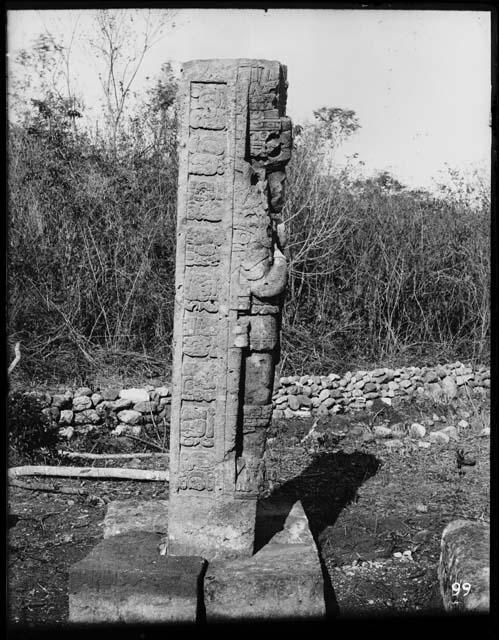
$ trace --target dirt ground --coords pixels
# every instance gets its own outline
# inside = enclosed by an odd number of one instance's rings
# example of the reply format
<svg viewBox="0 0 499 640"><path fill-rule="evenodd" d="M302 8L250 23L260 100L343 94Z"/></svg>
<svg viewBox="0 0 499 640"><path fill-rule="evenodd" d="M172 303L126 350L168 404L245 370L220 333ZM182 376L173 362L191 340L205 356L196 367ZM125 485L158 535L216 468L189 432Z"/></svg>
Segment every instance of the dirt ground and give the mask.
<svg viewBox="0 0 499 640"><path fill-rule="evenodd" d="M269 432L267 452L267 488L262 500L292 502L301 500L331 579L337 613L342 617L411 615L441 612L437 570L442 529L453 519L462 518L489 520L490 484L489 438L478 435L483 428L490 426L489 400L466 399L443 404L419 399L394 408L378 403L368 412L359 412L316 419L275 420ZM9 488L8 587L8 622L34 628L50 625L64 626L68 620L68 567L86 556L102 538L102 525L107 502L129 498L160 499L168 498L168 484L159 482L86 480L55 478L23 478L32 485L41 480L57 487L82 488L90 493L86 496L42 492L14 487ZM414 421L425 425L429 431L461 422L457 440L423 447L407 435L407 427ZM101 452L122 450L146 451L145 445L122 438L107 437L98 448ZM120 466L143 468L166 468L165 459L155 458L121 462ZM387 439L373 437L373 427L398 425L400 435ZM457 449L463 449L470 466L457 467ZM74 451L88 449L88 441L70 441ZM105 466L100 460L95 466ZM107 461L107 466L119 464Z"/></svg>

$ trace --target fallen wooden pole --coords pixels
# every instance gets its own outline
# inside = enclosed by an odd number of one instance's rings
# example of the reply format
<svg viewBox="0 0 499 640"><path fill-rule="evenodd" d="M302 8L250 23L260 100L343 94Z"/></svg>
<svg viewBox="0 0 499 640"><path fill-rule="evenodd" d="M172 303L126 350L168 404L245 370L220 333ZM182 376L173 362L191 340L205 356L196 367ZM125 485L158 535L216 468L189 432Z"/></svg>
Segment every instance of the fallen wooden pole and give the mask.
<svg viewBox="0 0 499 640"><path fill-rule="evenodd" d="M134 469L112 468L86 467L42 466L33 466L27 465L8 469L8 480L24 476L42 476L73 477L83 479L89 478L94 479L120 479L144 481L169 481L169 470L150 470Z"/></svg>
<svg viewBox="0 0 499 640"><path fill-rule="evenodd" d="M156 457L161 458L169 457L169 452L161 453L150 452L148 453L126 453L104 454L89 453L83 452L78 452L59 450L57 454L72 459L86 459L95 460L118 459L133 459L137 458L139 459Z"/></svg>

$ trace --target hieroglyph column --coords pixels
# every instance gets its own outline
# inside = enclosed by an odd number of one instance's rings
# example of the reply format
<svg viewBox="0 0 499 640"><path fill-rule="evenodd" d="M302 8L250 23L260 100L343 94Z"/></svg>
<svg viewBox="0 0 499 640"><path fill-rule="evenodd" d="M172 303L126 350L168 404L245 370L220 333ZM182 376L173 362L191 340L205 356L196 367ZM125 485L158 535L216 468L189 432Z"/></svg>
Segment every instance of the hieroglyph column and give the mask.
<svg viewBox="0 0 499 640"><path fill-rule="evenodd" d="M285 117L286 93L286 67L275 61L238 59L192 61L184 64L180 100L180 137L172 399L170 453L169 555L201 555L208 559L251 555L253 549L256 500L263 484L266 429L271 422L274 373L279 351L280 314L286 281L286 260L283 254L284 228L279 216L283 205L284 168L291 154L291 121Z"/></svg>

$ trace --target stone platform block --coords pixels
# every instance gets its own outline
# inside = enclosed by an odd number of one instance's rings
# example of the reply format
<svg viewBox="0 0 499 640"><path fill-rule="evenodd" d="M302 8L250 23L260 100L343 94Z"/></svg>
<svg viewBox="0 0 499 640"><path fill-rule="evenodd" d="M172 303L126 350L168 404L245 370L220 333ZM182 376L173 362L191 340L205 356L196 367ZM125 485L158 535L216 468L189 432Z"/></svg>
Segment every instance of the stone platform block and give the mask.
<svg viewBox="0 0 499 640"><path fill-rule="evenodd" d="M271 540L252 557L232 560L215 560L209 564L204 581L204 599L207 622L253 619L258 620L272 620L298 618L324 618L326 614L323 574L317 549L307 519L300 502L296 502L290 512L281 531L275 534Z"/></svg>
<svg viewBox="0 0 499 640"><path fill-rule="evenodd" d="M171 515L168 527L168 554L184 556L193 555L199 555L210 561L220 558L232 558L252 556L254 541L254 532L257 504L257 500L244 500L230 499L208 500L203 497L191 496L186 496L179 499L174 500L175 508L173 508L171 498L169 510Z"/></svg>
<svg viewBox="0 0 499 640"><path fill-rule="evenodd" d="M127 500L117 500L109 503L103 525L103 535L104 539L121 534L135 532L139 531L166 534L168 530L168 500L156 500L142 501L135 499L129 499Z"/></svg>
<svg viewBox="0 0 499 640"><path fill-rule="evenodd" d="M198 595L206 561L198 556L176 557L162 556L159 552L160 534L147 532L134 532L109 537L97 545L86 558L71 567L69 575L69 621L75 623L141 623L196 622L199 616L200 606Z"/></svg>
<svg viewBox="0 0 499 640"><path fill-rule="evenodd" d="M441 551L438 572L441 594L444 607L447 611L454 613L463 612L478 612L485 613L489 612L490 592L490 526L480 521L460 519L452 522L444 529L441 541Z"/></svg>

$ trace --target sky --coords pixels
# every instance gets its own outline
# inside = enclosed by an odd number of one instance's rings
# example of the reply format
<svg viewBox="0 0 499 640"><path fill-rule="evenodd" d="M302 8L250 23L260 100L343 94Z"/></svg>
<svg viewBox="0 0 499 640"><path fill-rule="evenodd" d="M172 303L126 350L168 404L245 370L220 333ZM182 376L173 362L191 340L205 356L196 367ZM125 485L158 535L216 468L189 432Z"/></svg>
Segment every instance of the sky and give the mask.
<svg viewBox="0 0 499 640"><path fill-rule="evenodd" d="M190 9L176 11L175 26L167 28L162 39L148 54L136 79L136 89L158 73L163 62L171 59L178 70L182 61L199 58L235 58L240 57L276 59L287 65L289 86L287 112L295 124L313 119L313 110L324 106L339 107L356 111L361 127L341 149L337 158L339 163L356 153L365 164L362 171L366 173L389 170L407 186L431 188L435 179L444 180L446 164L466 172L478 167L483 174L490 174L490 13L477 11L282 9ZM29 46L36 35L48 30L68 42L75 23L82 38L89 31L94 10L8 11L7 20L9 75L17 72L11 61L16 50ZM99 93L96 71L85 52L75 47L72 65L88 105L97 105Z"/></svg>

